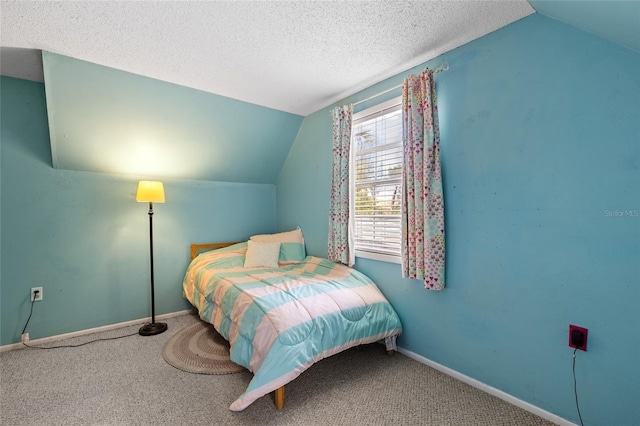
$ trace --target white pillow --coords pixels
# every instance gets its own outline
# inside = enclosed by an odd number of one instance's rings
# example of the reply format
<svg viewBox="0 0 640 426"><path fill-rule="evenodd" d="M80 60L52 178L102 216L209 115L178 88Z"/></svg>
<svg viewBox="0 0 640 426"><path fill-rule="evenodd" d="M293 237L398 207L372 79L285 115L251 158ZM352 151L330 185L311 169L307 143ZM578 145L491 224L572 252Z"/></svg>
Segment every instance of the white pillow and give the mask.
<svg viewBox="0 0 640 426"><path fill-rule="evenodd" d="M245 257L244 267L247 268L258 267L277 268L281 243L279 242L259 242L248 240L248 246Z"/></svg>
<svg viewBox="0 0 640 426"><path fill-rule="evenodd" d="M250 240L256 242L280 242L281 244L279 260L280 265L295 264L303 261L306 257L306 253L302 231L299 227L292 231L278 233L276 234L269 234L255 235L250 237Z"/></svg>

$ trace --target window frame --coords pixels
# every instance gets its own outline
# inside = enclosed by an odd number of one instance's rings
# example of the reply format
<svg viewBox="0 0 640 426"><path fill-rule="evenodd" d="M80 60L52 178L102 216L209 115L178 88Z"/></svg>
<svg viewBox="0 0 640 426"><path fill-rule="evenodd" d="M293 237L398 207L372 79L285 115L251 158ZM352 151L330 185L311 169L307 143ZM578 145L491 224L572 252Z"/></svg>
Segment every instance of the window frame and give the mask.
<svg viewBox="0 0 640 426"><path fill-rule="evenodd" d="M389 111L385 110L397 109L401 111L402 107L402 97L398 96L375 105L353 114L352 119L352 127L350 157L350 195L349 199L350 207L350 222L352 223L355 257L363 258L393 263L401 264L402 260L401 253L395 254L390 254L360 249L356 248L355 241L356 237L355 214L356 179L357 169L355 158L356 154L354 139L354 130L356 126L356 122L365 118L386 115ZM401 173L400 181L401 189L401 200L403 189L403 173ZM402 225L400 220L400 224L398 231L401 240ZM405 168L402 160L402 170Z"/></svg>

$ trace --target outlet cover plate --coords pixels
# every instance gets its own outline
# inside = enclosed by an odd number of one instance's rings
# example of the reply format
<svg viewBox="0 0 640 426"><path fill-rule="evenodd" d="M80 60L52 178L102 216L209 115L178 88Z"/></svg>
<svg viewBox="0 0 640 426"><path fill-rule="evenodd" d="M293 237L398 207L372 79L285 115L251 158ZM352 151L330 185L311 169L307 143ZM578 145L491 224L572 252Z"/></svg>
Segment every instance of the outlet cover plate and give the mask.
<svg viewBox="0 0 640 426"><path fill-rule="evenodd" d="M587 349L587 345L588 329L574 325L570 325L569 328L569 346L581 350L586 351ZM584 336L583 344L581 346L577 346L572 343L572 339L571 338L573 330L582 332Z"/></svg>
<svg viewBox="0 0 640 426"><path fill-rule="evenodd" d="M42 301L43 299L43 288L41 287L32 287L31 290L31 296L30 301ZM38 295L34 300L34 291L37 290L39 291Z"/></svg>

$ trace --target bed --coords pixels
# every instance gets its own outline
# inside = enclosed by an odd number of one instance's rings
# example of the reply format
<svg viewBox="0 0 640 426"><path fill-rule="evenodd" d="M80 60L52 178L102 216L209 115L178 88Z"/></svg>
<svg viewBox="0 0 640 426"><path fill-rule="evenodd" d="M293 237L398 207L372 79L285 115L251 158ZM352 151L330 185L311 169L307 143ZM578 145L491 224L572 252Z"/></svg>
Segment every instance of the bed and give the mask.
<svg viewBox="0 0 640 426"><path fill-rule="evenodd" d="M248 369L254 375L247 388L229 407L234 411L242 411L260 397L275 391L275 403L277 410L284 407L284 387L317 361L357 345L384 341L390 354L396 349L395 339L402 331L401 323L396 313L374 283L363 274L349 267L320 258L297 253L294 260L283 253L294 245L282 243L276 263L268 266L251 266L257 244L250 240L242 243L192 244L191 249L192 260L186 272L183 284L183 295L196 308L201 319L212 324L221 335L230 342L230 356L232 361ZM269 263L261 259L258 264Z"/></svg>

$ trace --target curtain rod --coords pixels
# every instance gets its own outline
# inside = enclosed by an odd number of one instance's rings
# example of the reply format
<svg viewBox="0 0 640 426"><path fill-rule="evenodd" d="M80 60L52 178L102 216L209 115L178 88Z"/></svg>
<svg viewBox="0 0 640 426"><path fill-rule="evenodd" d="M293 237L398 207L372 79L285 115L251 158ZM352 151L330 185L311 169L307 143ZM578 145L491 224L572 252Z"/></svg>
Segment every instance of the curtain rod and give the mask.
<svg viewBox="0 0 640 426"><path fill-rule="evenodd" d="M395 86L362 100L355 102L352 103L354 106L372 99L387 93L396 89L402 87L402 84ZM443 64L436 68L432 70L434 74L435 73L448 70L449 66L448 62L444 62Z"/></svg>

